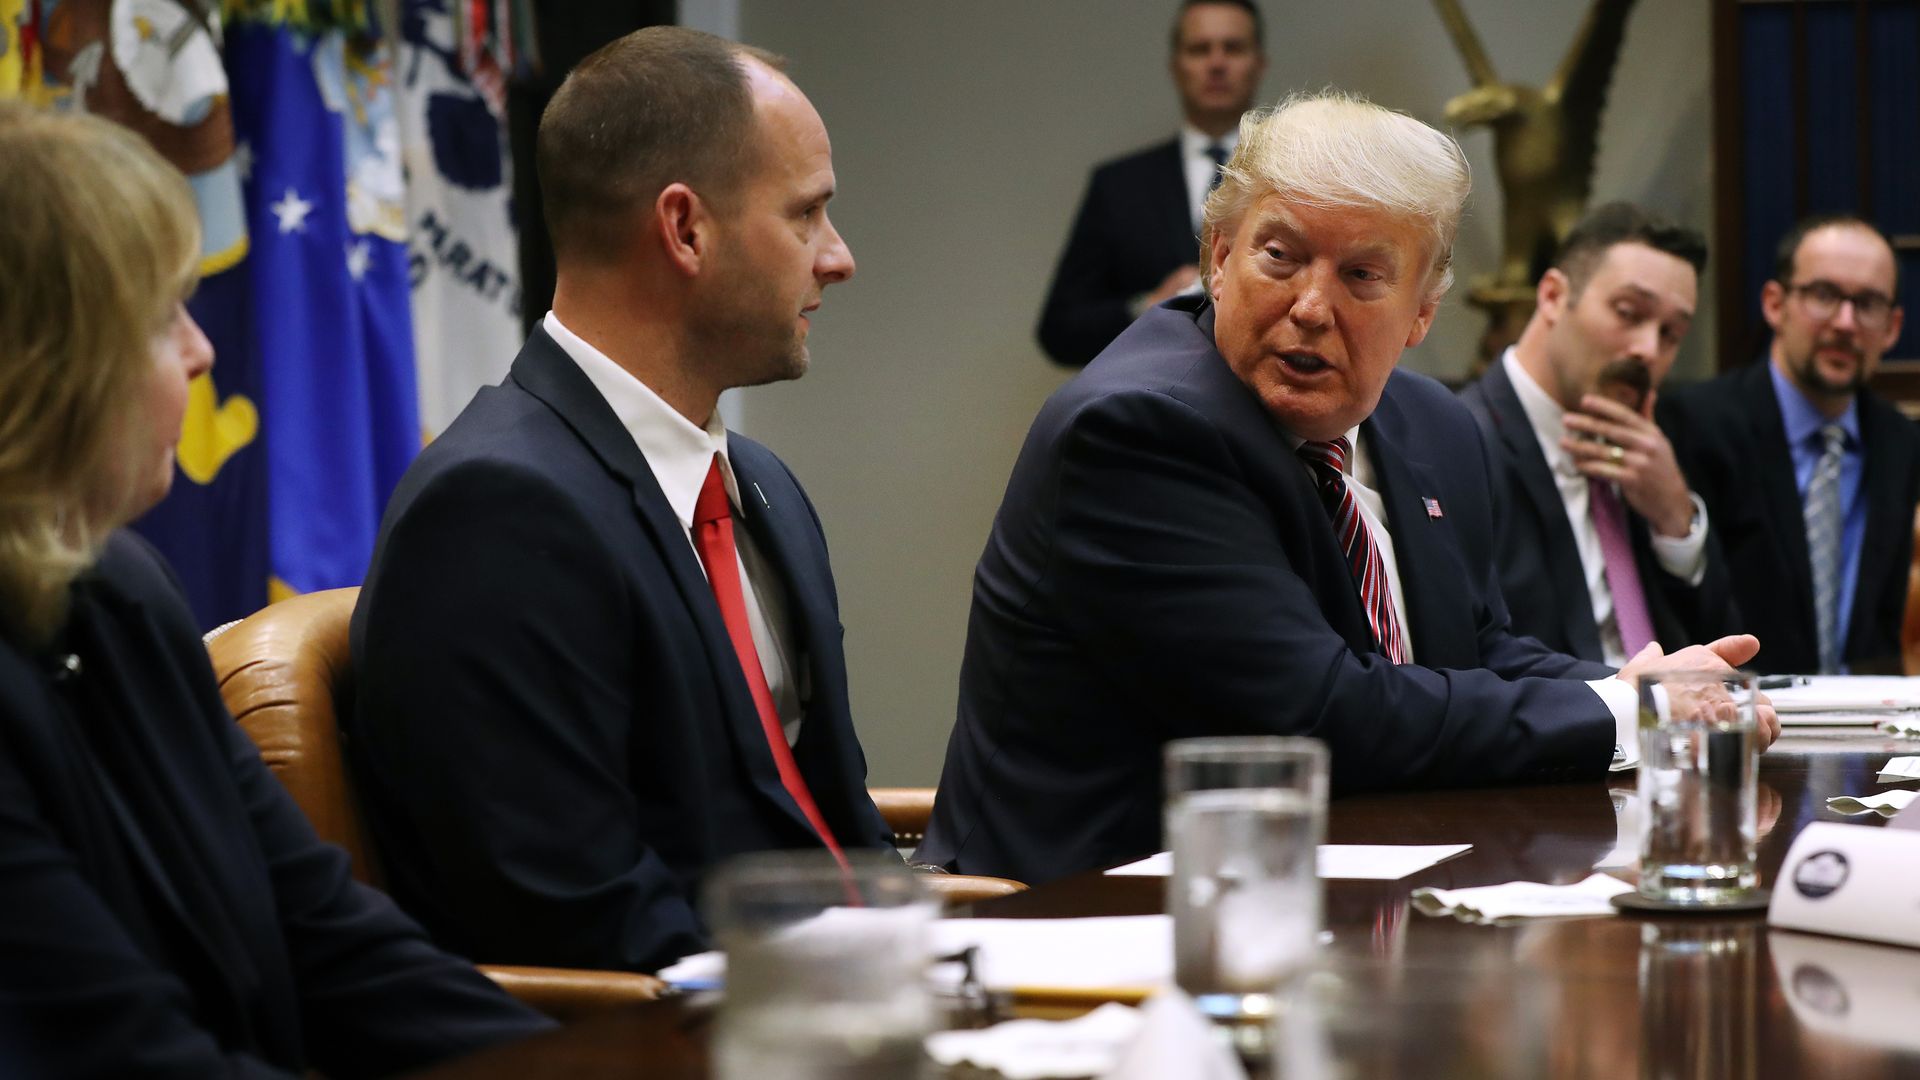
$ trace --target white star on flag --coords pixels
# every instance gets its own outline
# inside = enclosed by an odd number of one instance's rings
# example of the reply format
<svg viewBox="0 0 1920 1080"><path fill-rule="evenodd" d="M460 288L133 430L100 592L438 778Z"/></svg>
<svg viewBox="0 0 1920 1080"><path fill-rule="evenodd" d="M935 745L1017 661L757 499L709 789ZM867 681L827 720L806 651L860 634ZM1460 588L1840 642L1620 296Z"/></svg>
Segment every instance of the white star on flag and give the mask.
<svg viewBox="0 0 1920 1080"><path fill-rule="evenodd" d="M370 265L370 247L368 241L363 239L348 245L346 251L346 264L349 275L356 282L362 281Z"/></svg>
<svg viewBox="0 0 1920 1080"><path fill-rule="evenodd" d="M280 201L270 205L269 209L277 217L279 232L284 235L296 231L304 232L306 218L314 208L314 204L301 198L292 187L288 187Z"/></svg>

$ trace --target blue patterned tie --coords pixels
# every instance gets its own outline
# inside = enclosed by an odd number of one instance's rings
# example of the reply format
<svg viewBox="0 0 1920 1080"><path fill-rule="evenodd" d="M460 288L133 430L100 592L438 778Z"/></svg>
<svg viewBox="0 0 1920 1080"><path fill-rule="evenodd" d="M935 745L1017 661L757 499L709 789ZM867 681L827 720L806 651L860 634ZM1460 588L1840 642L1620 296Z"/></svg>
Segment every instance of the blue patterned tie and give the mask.
<svg viewBox="0 0 1920 1080"><path fill-rule="evenodd" d="M1803 509L1814 594L1820 673L1838 672L1843 641L1842 628L1838 626L1842 517L1840 481L1846 438L1845 430L1838 424L1824 425L1818 434L1823 449L1804 493Z"/></svg>
<svg viewBox="0 0 1920 1080"><path fill-rule="evenodd" d="M1351 450L1351 443L1343 436L1329 442L1303 442L1296 452L1312 466L1322 500L1349 561L1349 567L1380 650L1393 664L1406 664L1408 658L1382 559L1345 478L1345 465Z"/></svg>
<svg viewBox="0 0 1920 1080"><path fill-rule="evenodd" d="M1213 162L1213 169L1208 187L1209 192L1218 187L1222 179L1222 170L1229 157L1228 150L1223 144L1213 143L1206 148L1205 153Z"/></svg>

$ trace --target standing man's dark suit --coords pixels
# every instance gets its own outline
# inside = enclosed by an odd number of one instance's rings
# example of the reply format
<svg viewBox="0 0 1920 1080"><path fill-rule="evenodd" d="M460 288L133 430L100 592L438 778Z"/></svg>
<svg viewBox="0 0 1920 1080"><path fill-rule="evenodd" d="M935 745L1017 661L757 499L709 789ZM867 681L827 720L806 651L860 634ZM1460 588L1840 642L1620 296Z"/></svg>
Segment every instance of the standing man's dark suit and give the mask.
<svg viewBox="0 0 1920 1080"><path fill-rule="evenodd" d="M977 570L955 729L921 858L959 870L1041 881L1147 854L1161 846L1161 746L1171 738L1209 734L1301 734L1327 740L1335 794L1382 788L1601 777L1616 741L1616 720L1586 680L1613 673L1512 634L1499 590L1486 463L1472 418L1453 396L1427 377L1397 371L1361 433L1376 470L1398 559L1414 663L1396 667L1379 654L1326 508L1290 441L1214 347L1214 308L1196 297L1153 309L1043 407L1027 438Z"/></svg>
<svg viewBox="0 0 1920 1080"><path fill-rule="evenodd" d="M1153 291L1171 271L1198 259L1198 240L1191 221L1179 142L1177 138L1103 164L1094 170L1058 264L1041 315L1037 334L1044 349L1058 364L1076 367L1085 365L1134 320L1133 299Z"/></svg>
<svg viewBox="0 0 1920 1080"><path fill-rule="evenodd" d="M145 542L121 532L72 587L69 617L56 642L32 647L0 633L0 1051L0 1075L11 1077L294 1077L316 1068L336 1076L392 1075L546 1029L551 1023L511 1000L469 964L439 951L385 896L351 879L346 854L316 839L312 827L223 705L198 630L168 571Z"/></svg>
<svg viewBox="0 0 1920 1080"><path fill-rule="evenodd" d="M1761 649L1751 666L1760 671L1796 673L1820 670L1812 582L1801 498L1768 363L1764 358L1734 372L1662 395L1656 413L1691 484L1707 505L1737 595L1743 631L1759 636ZM1913 515L1920 498L1920 431L1890 402L1867 389L1856 396L1864 458L1860 492L1867 505L1857 582L1842 658L1855 673L1900 671L1901 637L1913 543Z"/></svg>
<svg viewBox="0 0 1920 1080"><path fill-rule="evenodd" d="M352 627L358 694L351 739L395 895L446 945L488 961L651 970L709 944L693 902L705 872L735 853L822 844L782 785L734 649L694 549L631 436L584 373L542 329L536 329L502 385L486 389L415 462L391 501ZM865 792L865 764L852 727L837 605L824 537L810 502L786 467L767 449L732 433L728 453L743 496L735 524L750 533L784 585L806 713L793 753L823 815L843 847L891 848L891 834Z"/></svg>
<svg viewBox="0 0 1920 1080"><path fill-rule="evenodd" d="M1563 498L1537 437L1503 363L1495 361L1481 379L1460 393L1485 441L1495 499L1501 589L1516 631L1534 636L1553 649L1598 662L1604 661L1599 629L1595 622L1584 571ZM1696 587L1664 570L1652 553L1648 524L1637 513L1627 515L1634 556L1658 642L1671 646L1738 633L1724 561L1710 532L1703 579Z"/></svg>

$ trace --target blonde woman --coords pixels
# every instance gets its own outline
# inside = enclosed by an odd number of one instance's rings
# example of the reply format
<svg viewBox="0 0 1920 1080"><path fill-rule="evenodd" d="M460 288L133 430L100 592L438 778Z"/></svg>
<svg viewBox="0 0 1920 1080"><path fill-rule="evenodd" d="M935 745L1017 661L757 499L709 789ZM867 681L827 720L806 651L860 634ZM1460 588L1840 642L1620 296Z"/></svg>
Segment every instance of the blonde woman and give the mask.
<svg viewBox="0 0 1920 1080"><path fill-rule="evenodd" d="M0 1075L216 1075L381 1074L415 1067L547 1026L463 962L438 951L382 895L351 882L344 854L317 841L302 815L225 712L193 623L162 560L122 527L168 491L189 381L212 365L210 346L184 308L200 240L187 184L135 135L99 119L0 105L0 553Z"/></svg>

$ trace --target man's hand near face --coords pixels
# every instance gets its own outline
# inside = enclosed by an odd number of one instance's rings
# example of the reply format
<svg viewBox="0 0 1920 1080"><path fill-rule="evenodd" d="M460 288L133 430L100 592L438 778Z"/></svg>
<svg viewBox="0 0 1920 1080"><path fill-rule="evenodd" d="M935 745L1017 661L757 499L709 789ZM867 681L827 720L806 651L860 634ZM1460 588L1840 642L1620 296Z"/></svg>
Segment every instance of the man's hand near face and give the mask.
<svg viewBox="0 0 1920 1080"><path fill-rule="evenodd" d="M1678 538L1689 534L1694 512L1693 498L1668 439L1651 418L1656 394L1648 393L1639 412L1603 395L1588 393L1582 398L1580 411L1568 411L1564 421L1570 433L1560 442L1584 476L1617 482L1629 506L1646 520L1657 535Z"/></svg>

